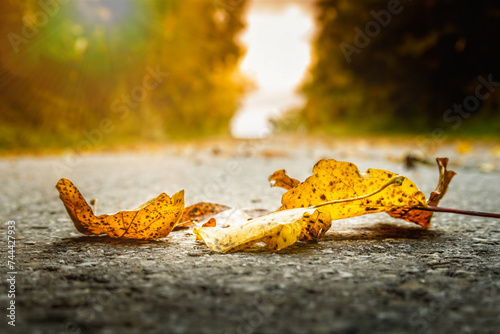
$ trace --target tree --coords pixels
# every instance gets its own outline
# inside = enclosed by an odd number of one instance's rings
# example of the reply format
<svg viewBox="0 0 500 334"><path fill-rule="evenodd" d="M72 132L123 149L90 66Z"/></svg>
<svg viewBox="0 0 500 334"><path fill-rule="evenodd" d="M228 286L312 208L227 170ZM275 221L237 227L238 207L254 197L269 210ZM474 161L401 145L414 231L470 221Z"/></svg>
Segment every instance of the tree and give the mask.
<svg viewBox="0 0 500 334"><path fill-rule="evenodd" d="M93 146L105 141L163 140L173 138L206 135L228 132L229 121L236 109L246 84L236 79L237 63L242 51L235 37L244 27L241 18L244 12L246 0L148 0L105 0L91 1L33 0L18 2L8 0L0 4L1 36L6 36L0 42L0 130L5 133L0 141L0 147L9 148L18 147L76 145L95 133Z"/></svg>
<svg viewBox="0 0 500 334"><path fill-rule="evenodd" d="M353 2L342 0L318 0L316 5L320 30L315 43L316 60L312 68L311 80L302 88L309 101L301 114L312 128L324 127L325 123L359 123L361 116L366 130L384 130L388 128L404 130L431 130L436 127L456 129L465 121L486 119L500 127L499 94L491 94L483 99L466 98L476 96L476 87L486 80L500 81L500 50L497 46L500 42L500 4L492 0L468 1L400 1L391 0L384 2L369 0ZM464 113L454 109L454 105L468 103Z"/></svg>

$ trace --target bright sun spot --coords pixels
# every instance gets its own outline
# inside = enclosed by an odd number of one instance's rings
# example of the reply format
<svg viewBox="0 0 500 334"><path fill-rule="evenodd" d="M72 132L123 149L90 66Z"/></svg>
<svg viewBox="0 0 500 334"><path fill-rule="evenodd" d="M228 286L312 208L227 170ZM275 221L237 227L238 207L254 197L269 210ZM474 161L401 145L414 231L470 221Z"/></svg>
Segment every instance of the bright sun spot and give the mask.
<svg viewBox="0 0 500 334"><path fill-rule="evenodd" d="M247 21L247 29L242 37L242 42L247 46L247 53L241 65L242 71L256 82L257 89L249 94L243 102L242 107L232 121L232 132L235 137L262 137L270 134L269 118L276 116L290 108L300 106L303 102L301 98L295 91L301 81L310 62L310 44L309 40L313 30L313 20L310 13L294 5L290 5L280 12L249 10Z"/></svg>

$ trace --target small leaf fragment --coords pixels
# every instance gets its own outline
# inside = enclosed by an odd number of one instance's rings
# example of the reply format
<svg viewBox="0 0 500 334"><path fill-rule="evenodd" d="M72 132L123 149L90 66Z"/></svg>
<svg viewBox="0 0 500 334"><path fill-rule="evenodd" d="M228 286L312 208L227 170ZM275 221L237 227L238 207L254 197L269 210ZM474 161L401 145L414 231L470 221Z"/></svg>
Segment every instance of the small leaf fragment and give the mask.
<svg viewBox="0 0 500 334"><path fill-rule="evenodd" d="M295 187L297 185L301 182L297 180L292 178L287 175L285 169L281 169L273 173L268 179L270 183L271 187L280 187L289 190Z"/></svg>
<svg viewBox="0 0 500 334"><path fill-rule="evenodd" d="M230 209L230 207L224 205L206 202L200 202L190 206L185 209L181 218L179 222L174 228L185 228L192 225L200 218L207 215L216 214Z"/></svg>
<svg viewBox="0 0 500 334"><path fill-rule="evenodd" d="M180 191L171 197L163 193L132 211L121 211L112 215L105 215L95 216L90 207L74 184L69 179L60 179L57 184L56 187L60 194L60 197L69 215L78 231L86 235L96 234L94 235L106 234L113 238L138 239L155 239L162 238L168 235L178 221L182 214L184 207L184 192Z"/></svg>
<svg viewBox="0 0 500 334"><path fill-rule="evenodd" d="M299 240L307 241L310 242L318 239L324 236L324 234L328 231L332 224L331 214L329 210L325 210L317 209L311 214L306 212L303 217L305 223L299 237Z"/></svg>
<svg viewBox="0 0 500 334"><path fill-rule="evenodd" d="M212 217L213 218L210 218L207 222L202 225L202 227L215 227L216 225L216 219Z"/></svg>

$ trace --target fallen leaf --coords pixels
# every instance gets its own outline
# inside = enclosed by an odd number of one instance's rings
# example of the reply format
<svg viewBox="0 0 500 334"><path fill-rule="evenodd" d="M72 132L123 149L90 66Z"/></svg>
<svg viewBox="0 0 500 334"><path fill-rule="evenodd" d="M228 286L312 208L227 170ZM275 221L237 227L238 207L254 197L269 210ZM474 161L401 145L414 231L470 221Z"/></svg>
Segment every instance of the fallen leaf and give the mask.
<svg viewBox="0 0 500 334"><path fill-rule="evenodd" d="M202 225L202 227L214 227L216 226L216 222L215 218L210 218L207 222Z"/></svg>
<svg viewBox="0 0 500 334"><path fill-rule="evenodd" d="M224 205L212 203L204 202L198 203L185 208L182 216L179 222L174 228L184 228L188 227L192 225L201 218L205 216L219 213L230 209L230 207Z"/></svg>
<svg viewBox="0 0 500 334"><path fill-rule="evenodd" d="M360 173L358 169L353 163L331 160L321 160L313 167L313 175L286 193L282 197L282 206L279 210L284 210L293 208L314 206L322 203L349 198L356 198L373 192L379 189L397 174L385 170L375 169L369 169L364 173ZM391 211L398 207L406 207L427 206L425 196L415 185L411 180L401 176L402 185L398 187L388 187L374 195L357 201L343 202L329 205L321 209L329 211L332 220L353 217L370 213Z"/></svg>
<svg viewBox="0 0 500 334"><path fill-rule="evenodd" d="M414 151L416 152L411 152L407 154L406 155L403 160L404 160L404 166L409 170L416 168L418 164L430 165L431 164L420 151Z"/></svg>
<svg viewBox="0 0 500 334"><path fill-rule="evenodd" d="M241 225L253 219L264 215L270 213L268 210L260 209L231 209L219 213L213 216L204 217L194 224L197 228L201 227L211 219L213 218L216 222L216 227L226 228L230 226L234 226Z"/></svg>
<svg viewBox="0 0 500 334"><path fill-rule="evenodd" d="M281 210L296 207L303 207L312 206L331 201L357 196L361 193L371 193L397 174L385 170L375 169L369 169L364 173L360 173L357 167L351 163L337 161L333 160L321 160L313 167L313 175L305 181L283 195ZM440 172L438 186L426 202L424 193L420 192L413 182L403 176L401 187L390 187L369 198L353 202L345 202L329 205L331 220L352 217L375 212L385 212L394 217L418 224L424 228L429 228L433 212L417 210L419 208L425 208L429 206L436 206L445 194L451 180L456 173L447 169L448 158L437 158L436 161Z"/></svg>
<svg viewBox="0 0 500 334"><path fill-rule="evenodd" d="M426 206L438 206L440 201L446 193L450 182L457 172L447 170L448 158L435 158L439 169L439 179L437 187L430 195ZM425 228L429 228L433 212L410 209L401 209L397 208L387 213L393 217L399 218L416 223Z"/></svg>
<svg viewBox="0 0 500 334"><path fill-rule="evenodd" d="M309 211L312 213L316 209L304 209L303 208L276 212L256 218L239 225L232 225L226 228L216 227L209 227L193 228L194 233L198 239L202 239L208 247L214 251L223 253L232 252L244 249L258 242L264 242L270 250L277 251L289 246L297 241L302 231L304 213Z"/></svg>
<svg viewBox="0 0 500 334"><path fill-rule="evenodd" d="M184 191L180 191L171 197L163 193L157 197L145 203L138 208L131 211L121 211L112 215L105 215L95 216L90 207L74 184L69 179L60 179L56 186L62 201L77 230L82 233L88 235L96 234L94 235L106 234L113 238L138 239L155 239L162 238L168 235L179 220L182 214L184 207Z"/></svg>
<svg viewBox="0 0 500 334"><path fill-rule="evenodd" d="M285 169L281 169L273 173L268 179L270 183L271 187L280 187L289 190L295 187L297 185L301 182L297 180L292 178L287 175Z"/></svg>
<svg viewBox="0 0 500 334"><path fill-rule="evenodd" d="M197 240L202 239L208 247L217 252L225 253L244 249L249 247L258 242L264 242L270 250L277 251L289 246L299 240L311 242L315 241L325 233L330 228L331 224L330 210L324 208L328 205L334 204L331 202L321 204L316 207L299 208L295 208L274 212L240 224L233 224L227 228L214 227L214 221L210 222L210 226L203 226L199 229L193 228ZM394 176L378 189L371 193L365 194L355 198L338 199L336 204L362 200L363 199L375 195L391 185L401 186L403 182L403 177L399 176Z"/></svg>

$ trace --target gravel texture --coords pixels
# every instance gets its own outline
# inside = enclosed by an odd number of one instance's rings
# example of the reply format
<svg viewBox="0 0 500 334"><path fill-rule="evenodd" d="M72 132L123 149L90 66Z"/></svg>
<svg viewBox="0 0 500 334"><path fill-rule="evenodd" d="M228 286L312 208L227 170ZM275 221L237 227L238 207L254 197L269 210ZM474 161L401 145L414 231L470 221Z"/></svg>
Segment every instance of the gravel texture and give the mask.
<svg viewBox="0 0 500 334"><path fill-rule="evenodd" d="M114 240L107 237L90 237L79 234L70 220L54 187L60 176L71 179L87 199L98 198L98 213L131 209L163 192L170 194L185 189L187 205L202 201L211 201L239 208L278 209L283 190L269 187L267 178L274 170L285 168L290 175L302 180L308 176L315 162L323 157L354 162L363 171L369 168L382 168L408 176L428 195L437 183L438 167L422 165L407 171L398 160L416 145L411 142L293 138L283 137L250 141L211 141L164 147L140 151L102 152L80 155L70 151L63 155L6 157L0 159L0 178L2 186L0 208L4 279L0 286L0 298L4 315L9 304L7 277L7 221L14 220L16 228L15 268L17 272L15 285L16 327L9 326L5 314L0 325L1 333L355 333L500 333L500 220L436 213L430 230L379 213L335 222L325 238L316 244L298 243L277 253L259 250L229 254L216 254L197 241L189 230L174 231L167 238L149 242ZM499 158L492 153L492 144L474 144L471 152L459 156L454 145L440 144L432 156L450 156L450 168L458 172L441 206L499 213L500 183Z"/></svg>

